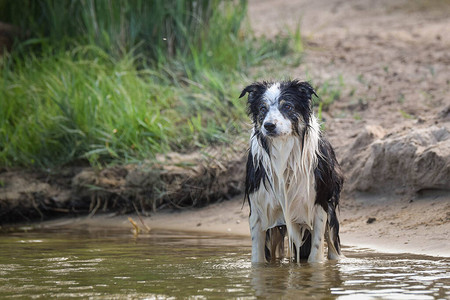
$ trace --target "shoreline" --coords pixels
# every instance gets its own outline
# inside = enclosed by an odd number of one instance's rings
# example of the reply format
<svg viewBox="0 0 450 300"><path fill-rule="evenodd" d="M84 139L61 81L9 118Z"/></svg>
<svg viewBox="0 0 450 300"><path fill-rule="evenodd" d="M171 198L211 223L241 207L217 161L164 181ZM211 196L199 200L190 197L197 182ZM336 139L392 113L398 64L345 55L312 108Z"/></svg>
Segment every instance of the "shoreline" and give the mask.
<svg viewBox="0 0 450 300"><path fill-rule="evenodd" d="M370 224L362 222L367 216L363 216L356 221L349 220L349 216L355 216L358 212L353 208L346 209L341 210L341 245L345 246L370 249L382 253L401 254L405 253L441 257L450 257L450 240L447 236L450 232L450 222L440 224L420 225L409 227L396 227L380 220ZM248 215L249 209L246 203L242 208L242 197L238 196L230 200L212 204L202 208L190 209L179 211L164 211L158 212L148 217L142 217L143 222L152 230L174 231L250 237L248 225ZM74 218L62 218L35 224L36 228L48 229L53 228L74 228L93 229L106 228L113 229L128 228L132 234L133 226L128 219L130 217L146 235L144 227L137 214L114 216L110 214L103 214L90 217L86 216ZM390 211L397 213L403 208L395 205ZM419 205L413 212L422 211L423 207ZM375 210L369 209L361 211L368 211L369 215ZM422 204L435 205L428 201ZM448 199L438 199L440 203ZM376 218L383 218L378 214ZM252 243L248 238L248 244ZM385 231L380 231L383 227Z"/></svg>

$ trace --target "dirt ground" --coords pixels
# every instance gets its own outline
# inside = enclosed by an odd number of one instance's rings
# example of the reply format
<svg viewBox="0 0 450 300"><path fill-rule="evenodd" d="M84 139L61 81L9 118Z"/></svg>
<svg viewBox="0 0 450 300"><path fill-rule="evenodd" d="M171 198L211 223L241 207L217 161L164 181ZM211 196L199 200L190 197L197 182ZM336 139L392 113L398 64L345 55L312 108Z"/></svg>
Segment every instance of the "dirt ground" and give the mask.
<svg viewBox="0 0 450 300"><path fill-rule="evenodd" d="M344 245L355 245L384 251L403 252L450 256L450 29L450 2L443 0L420 1L416 0L352 0L348 1L336 0L254 0L249 3L250 23L257 34L271 36L291 31L300 25L305 51L301 64L296 68L283 66L276 73L292 78L309 79L316 87L328 82L340 82L342 91L339 97L324 114L326 132L335 149L346 175L346 181L341 203L341 240ZM242 205L243 196L238 196L233 200L220 202L203 208L171 212L159 212L143 219L152 228L217 232L248 235L248 204ZM60 226L65 224L119 226L132 227L125 216L96 216L46 222L43 226ZM235 160L233 169L225 174L241 172ZM214 167L219 170L228 168L219 161ZM244 156L245 149L241 147L234 152ZM101 206L98 200L90 203L95 207ZM277 69L276 61L270 68ZM277 79L267 75L264 79ZM242 188L236 186L233 193ZM132 172L127 170L127 179ZM134 214L133 219L140 224Z"/></svg>

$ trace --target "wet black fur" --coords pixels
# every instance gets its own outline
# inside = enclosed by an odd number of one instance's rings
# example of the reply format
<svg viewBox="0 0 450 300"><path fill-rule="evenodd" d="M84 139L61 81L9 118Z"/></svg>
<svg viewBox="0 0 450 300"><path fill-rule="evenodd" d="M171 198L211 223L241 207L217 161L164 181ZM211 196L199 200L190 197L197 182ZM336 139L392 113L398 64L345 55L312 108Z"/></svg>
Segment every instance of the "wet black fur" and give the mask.
<svg viewBox="0 0 450 300"><path fill-rule="evenodd" d="M314 172L316 185L316 195L315 204L322 206L324 210L328 212L327 230L331 231L334 237L333 243L339 254L340 252L339 225L336 210L338 209L340 193L342 189L344 179L333 149L330 143L321 135L319 141L318 164ZM280 109L281 113L291 120L295 134L302 139L302 146L307 137L312 111L311 99L313 95L317 96L310 84L306 82L301 82L297 80L284 81L280 83L280 99L283 99L294 107L292 112L284 112ZM270 157L270 142L260 131L265 115L259 111L263 102L262 96L265 92L274 82L255 82L244 89L239 97L243 97L248 92L248 104L247 111L254 124L255 133L260 143ZM252 153L249 149L247 164L245 188L245 196L250 206L249 195L258 190L261 186L261 181L267 190L268 180L266 172L261 162L255 167ZM311 243L311 235L308 231L303 245L300 249L300 257L307 259L310 253ZM305 122L304 132L298 132L298 122ZM266 250L266 259L270 260L270 251ZM280 230L284 235L287 230ZM276 227L282 228L283 226Z"/></svg>
<svg viewBox="0 0 450 300"><path fill-rule="evenodd" d="M266 171L261 162L260 161L258 166L254 166L253 157L251 150L249 151L246 168L245 194L244 199L248 199L249 206L251 206L249 199L249 195L256 191L260 189L261 181L265 185L267 181L267 176Z"/></svg>
<svg viewBox="0 0 450 300"><path fill-rule="evenodd" d="M311 108L311 99L313 94L317 96L310 84L306 82L301 82L297 80L281 81L280 86L281 93L280 98L291 104L294 108L291 113L281 111L284 115L292 121L294 132L302 138L302 146L307 133L306 130L302 133L298 132L298 126L294 126L300 121L299 116L301 116L306 125L305 128L308 128L312 111ZM247 112L253 122L255 129L255 134L266 153L270 156L270 142L261 132L261 126L266 114L261 113L260 109L263 101L262 97L265 92L274 82L263 81L254 83L246 87L240 94L240 98L244 96L248 92L248 101ZM266 188L266 172L261 162L255 167L251 150L249 150L247 165L247 172L245 188L245 199L248 199L248 195L259 189L261 180Z"/></svg>
<svg viewBox="0 0 450 300"><path fill-rule="evenodd" d="M280 108L280 112L292 122L294 131L297 135L302 136L302 141L304 140L306 132L300 133L296 125L301 121L305 122L305 128L309 127L310 117L312 112L311 107L311 99L313 95L317 96L310 84L307 82L301 82L297 80L292 80L288 81L284 81L280 83L280 89L281 93L280 98L285 102L293 106L292 112L284 111L282 107ZM250 85L245 88L240 95L241 98L248 92L248 100L247 113L252 119L255 129L255 133L260 133L261 126L267 112L261 112L261 107L264 103L262 97L265 92L274 82L257 82ZM261 141L263 146L268 143L266 141ZM257 136L260 140L265 138L261 136Z"/></svg>
<svg viewBox="0 0 450 300"><path fill-rule="evenodd" d="M339 226L338 217L337 219L336 211L339 205L340 194L343 186L344 178L340 167L338 163L333 149L330 143L322 136L319 140L319 149L320 153L318 156L318 164L315 170L316 194L315 204L322 206L324 210L328 212L327 230L332 231L335 238L333 242L335 247L339 254L341 253L340 249Z"/></svg>

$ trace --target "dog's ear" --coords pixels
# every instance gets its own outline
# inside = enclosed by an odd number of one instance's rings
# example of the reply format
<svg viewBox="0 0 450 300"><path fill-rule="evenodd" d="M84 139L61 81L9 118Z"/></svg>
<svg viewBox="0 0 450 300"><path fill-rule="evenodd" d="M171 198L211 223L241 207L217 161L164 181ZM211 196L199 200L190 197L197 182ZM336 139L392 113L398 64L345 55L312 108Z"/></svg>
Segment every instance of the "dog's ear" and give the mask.
<svg viewBox="0 0 450 300"><path fill-rule="evenodd" d="M243 89L239 97L240 98L242 98L246 93L250 93L249 94L253 92L256 92L259 86L259 84L255 83L250 85L249 85Z"/></svg>
<svg viewBox="0 0 450 300"><path fill-rule="evenodd" d="M301 82L297 81L297 84L298 90L310 100L311 100L313 95L317 97L318 97L312 86L307 82Z"/></svg>

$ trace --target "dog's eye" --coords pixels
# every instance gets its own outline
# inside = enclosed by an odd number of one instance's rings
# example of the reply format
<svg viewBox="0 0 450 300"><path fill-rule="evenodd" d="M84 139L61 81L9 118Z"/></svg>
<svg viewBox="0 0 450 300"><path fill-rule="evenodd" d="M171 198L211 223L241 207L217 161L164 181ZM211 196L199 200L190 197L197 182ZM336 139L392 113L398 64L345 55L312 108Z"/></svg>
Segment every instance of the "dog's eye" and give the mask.
<svg viewBox="0 0 450 300"><path fill-rule="evenodd" d="M260 112L262 113L266 113L267 111L267 107L265 105L261 105L260 108Z"/></svg>
<svg viewBox="0 0 450 300"><path fill-rule="evenodd" d="M289 112L293 110L293 106L290 104L284 104L283 107L284 110Z"/></svg>

